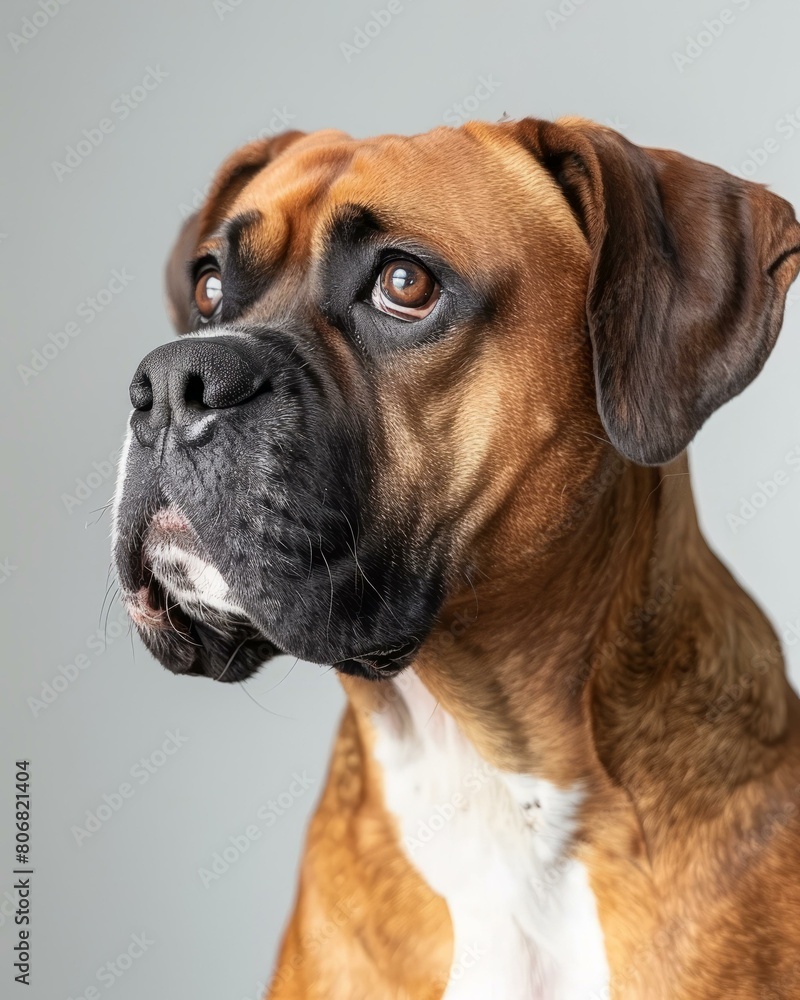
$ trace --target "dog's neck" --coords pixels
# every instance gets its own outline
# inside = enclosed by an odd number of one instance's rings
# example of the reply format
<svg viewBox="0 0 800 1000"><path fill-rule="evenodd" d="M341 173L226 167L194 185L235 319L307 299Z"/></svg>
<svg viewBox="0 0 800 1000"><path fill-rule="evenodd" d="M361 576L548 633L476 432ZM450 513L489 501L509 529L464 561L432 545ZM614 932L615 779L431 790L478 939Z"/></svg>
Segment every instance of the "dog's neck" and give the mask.
<svg viewBox="0 0 800 1000"><path fill-rule="evenodd" d="M722 803L729 786L764 773L774 767L774 746L786 728L789 695L778 644L770 625L708 549L696 521L685 458L663 469L621 466L586 515L574 518L560 537L531 555L500 550L463 591L446 603L437 625L416 659L413 669L486 759L502 770L532 774L564 786L579 782L600 797L619 785L641 808L671 809L680 796L682 810L691 809L690 794L698 795L698 807L707 811L715 797ZM366 706L375 698L358 683L347 686L356 702ZM694 776L690 793L673 777L691 771Z"/></svg>

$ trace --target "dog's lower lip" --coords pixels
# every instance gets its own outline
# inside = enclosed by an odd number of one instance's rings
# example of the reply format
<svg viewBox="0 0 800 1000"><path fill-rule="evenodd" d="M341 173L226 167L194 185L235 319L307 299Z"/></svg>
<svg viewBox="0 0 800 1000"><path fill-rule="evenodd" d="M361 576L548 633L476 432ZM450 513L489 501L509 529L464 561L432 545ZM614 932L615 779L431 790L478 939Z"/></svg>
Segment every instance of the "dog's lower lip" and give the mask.
<svg viewBox="0 0 800 1000"><path fill-rule="evenodd" d="M145 547L138 556L141 567L140 576L141 583L137 589L124 595L123 602L130 618L137 627L146 631L171 631L188 639L190 635L192 626L190 621L186 620L182 608L152 571L148 561Z"/></svg>
<svg viewBox="0 0 800 1000"><path fill-rule="evenodd" d="M129 616L138 627L145 629L166 629L175 628L175 617L171 612L168 596L156 579L149 573L145 564L145 575L150 578L134 592L126 595L124 600Z"/></svg>
<svg viewBox="0 0 800 1000"><path fill-rule="evenodd" d="M148 587L143 586L136 592L125 597L124 602L129 616L135 625L142 629L163 629L169 627L165 612L159 608L150 600Z"/></svg>

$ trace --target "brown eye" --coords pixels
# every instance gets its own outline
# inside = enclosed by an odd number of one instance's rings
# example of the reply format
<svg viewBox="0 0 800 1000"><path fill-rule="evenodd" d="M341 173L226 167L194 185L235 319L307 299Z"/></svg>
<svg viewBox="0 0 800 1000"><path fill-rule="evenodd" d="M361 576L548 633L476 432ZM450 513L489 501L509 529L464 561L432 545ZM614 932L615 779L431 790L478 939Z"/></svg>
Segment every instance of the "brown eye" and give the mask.
<svg viewBox="0 0 800 1000"><path fill-rule="evenodd" d="M222 301L222 282L220 273L215 270L209 270L202 274L198 280L195 289L195 302L202 318L206 320L211 319Z"/></svg>
<svg viewBox="0 0 800 1000"><path fill-rule="evenodd" d="M392 261L386 264L383 269L373 291L372 300L374 306L384 312L409 320L421 319L430 314L439 298L440 287L431 274L420 264L412 260L402 259Z"/></svg>

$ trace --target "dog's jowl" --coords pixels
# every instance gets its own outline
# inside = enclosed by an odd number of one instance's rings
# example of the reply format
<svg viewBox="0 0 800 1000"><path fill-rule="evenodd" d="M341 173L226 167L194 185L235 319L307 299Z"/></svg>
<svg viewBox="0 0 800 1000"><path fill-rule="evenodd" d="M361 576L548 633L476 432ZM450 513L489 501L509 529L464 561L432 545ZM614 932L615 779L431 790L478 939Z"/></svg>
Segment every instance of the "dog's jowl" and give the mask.
<svg viewBox="0 0 800 1000"><path fill-rule="evenodd" d="M574 118L551 123L530 119L357 141L339 132L289 133L245 146L222 165L206 202L185 224L166 270L171 315L180 336L145 356L130 383L133 409L117 487L113 544L124 601L144 643L170 671L240 682L278 653L336 666L349 698L327 781L309 831L297 898L268 994L276 1000L425 1000L757 997L800 995L800 715L767 620L708 549L697 527L684 451L705 420L757 376L778 336L787 291L800 266L800 230L790 205L764 188L679 154L637 147L611 130Z"/></svg>

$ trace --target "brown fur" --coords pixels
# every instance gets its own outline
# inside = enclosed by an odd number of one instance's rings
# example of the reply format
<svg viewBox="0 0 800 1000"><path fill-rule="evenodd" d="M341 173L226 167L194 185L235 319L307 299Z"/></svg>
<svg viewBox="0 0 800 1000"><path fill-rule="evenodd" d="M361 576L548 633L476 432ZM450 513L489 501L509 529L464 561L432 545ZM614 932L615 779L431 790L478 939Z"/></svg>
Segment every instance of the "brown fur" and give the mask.
<svg viewBox="0 0 800 1000"><path fill-rule="evenodd" d="M763 363L780 326L784 295L797 270L798 228L787 205L764 190L675 154L639 150L609 131L578 120L551 124L530 121L358 141L332 131L253 144L227 162L188 242L211 241L220 218L257 209L263 221L251 252L277 275L267 299L278 316L312 280L325 223L339 205L372 205L405 234L435 248L478 286L492 288L501 305L485 324L388 363L378 386L383 461L375 491L379 509L402 511L404 497L425 492L425 517L457 527L448 599L413 668L489 763L565 785L581 779L588 788L577 852L588 868L604 932L615 1000L800 996L800 714L767 620L710 552L697 528L685 457L668 464L713 409L747 384ZM371 758L371 714L394 695L391 684L344 678L350 702L335 745L328 784L309 830L298 896L269 995L273 1000L441 997L453 956L447 906L427 888L406 859L382 800L380 771ZM321 342L343 384L351 378L351 360L336 331L319 324Z"/></svg>

